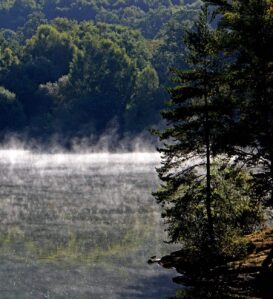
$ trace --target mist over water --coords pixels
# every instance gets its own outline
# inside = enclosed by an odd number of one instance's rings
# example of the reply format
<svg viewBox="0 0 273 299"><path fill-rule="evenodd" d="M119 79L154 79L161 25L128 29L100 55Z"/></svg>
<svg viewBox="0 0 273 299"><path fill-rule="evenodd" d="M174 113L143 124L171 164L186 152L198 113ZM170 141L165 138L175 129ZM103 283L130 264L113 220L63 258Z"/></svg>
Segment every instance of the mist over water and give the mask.
<svg viewBox="0 0 273 299"><path fill-rule="evenodd" d="M52 154L61 153L75 153L79 154L97 153L140 153L155 152L156 147L160 146L160 141L154 136L147 132L140 133L139 135L133 136L125 135L122 137L117 133L118 127L111 127L98 136L96 135L92 135L84 137L66 137L56 134L45 139L32 138L27 134L8 134L1 137L0 149L5 150L26 150L38 153L44 152L45 153L54 153Z"/></svg>
<svg viewBox="0 0 273 299"><path fill-rule="evenodd" d="M159 154L150 152L126 153L64 153L48 154L16 149L1 149L0 154L0 223L0 298L133 298L164 298L174 293L174 287L170 281L175 272L147 265L146 260L153 255L163 255L171 251L163 242L166 238L160 216L160 210L151 194L158 184L155 168L160 162Z"/></svg>

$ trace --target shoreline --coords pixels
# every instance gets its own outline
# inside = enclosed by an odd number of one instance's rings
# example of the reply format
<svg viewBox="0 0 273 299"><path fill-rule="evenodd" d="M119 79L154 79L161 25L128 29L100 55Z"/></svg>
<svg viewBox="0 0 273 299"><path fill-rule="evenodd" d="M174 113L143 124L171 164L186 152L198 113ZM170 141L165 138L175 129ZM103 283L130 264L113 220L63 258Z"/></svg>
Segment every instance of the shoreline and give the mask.
<svg viewBox="0 0 273 299"><path fill-rule="evenodd" d="M199 264L184 250L177 251L158 259L154 257L149 260L148 263L157 263L165 268L175 268L177 272L182 275L173 278L174 283L188 287L190 292L202 294L202 298L255 298L272 299L273 288L271 285L273 281L273 229L268 227L247 236L246 239L251 243L251 248L248 254L244 257L240 259L236 259L225 264L219 264L206 271L202 271ZM187 298L195 298L193 297L184 297Z"/></svg>

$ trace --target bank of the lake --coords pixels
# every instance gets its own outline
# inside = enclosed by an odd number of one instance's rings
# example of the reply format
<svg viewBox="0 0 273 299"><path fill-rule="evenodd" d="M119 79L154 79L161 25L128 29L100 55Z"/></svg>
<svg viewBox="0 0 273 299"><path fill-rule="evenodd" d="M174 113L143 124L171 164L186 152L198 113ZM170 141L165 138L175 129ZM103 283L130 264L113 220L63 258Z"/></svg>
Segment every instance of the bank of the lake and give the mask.
<svg viewBox="0 0 273 299"><path fill-rule="evenodd" d="M162 266L166 268L170 268L174 267L180 275L173 278L174 282L184 286L177 293L176 298L232 298L272 299L273 263L273 228L265 228L246 237L250 245L248 254L242 258L235 259L225 264L214 266L206 272L202 271L199 264L194 262L199 259L193 260L187 251L182 250L174 252L167 256L162 257L160 260L154 260Z"/></svg>

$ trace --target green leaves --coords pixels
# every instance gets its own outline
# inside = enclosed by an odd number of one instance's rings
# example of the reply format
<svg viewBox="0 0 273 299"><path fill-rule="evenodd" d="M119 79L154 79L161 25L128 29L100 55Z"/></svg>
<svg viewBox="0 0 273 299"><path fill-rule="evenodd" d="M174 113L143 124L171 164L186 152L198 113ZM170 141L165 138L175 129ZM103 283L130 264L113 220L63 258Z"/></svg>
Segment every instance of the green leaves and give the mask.
<svg viewBox="0 0 273 299"><path fill-rule="evenodd" d="M73 44L71 39L67 33L60 33L57 29L50 25L41 25L38 29L36 34L29 40L28 40L25 51L27 54L32 56L32 58L40 57L44 57L51 61L56 67L56 73L57 77L55 80L61 76L67 74L69 70L69 65L75 51L75 47Z"/></svg>
<svg viewBox="0 0 273 299"><path fill-rule="evenodd" d="M21 105L18 101L15 94L4 88L4 87L0 86L0 113L1 117L0 122L0 132L3 133L3 131L8 129L9 131L13 131L17 129L25 122L25 116Z"/></svg>
<svg viewBox="0 0 273 299"><path fill-rule="evenodd" d="M125 110L126 105L129 100L132 87L135 80L136 70L134 65L123 49L119 48L118 45L108 40L101 40L91 39L85 41L81 48L84 48L74 58L69 75L69 79L71 83L73 95L76 99L85 99L86 108L90 113L88 117L94 122L99 119L103 121L103 127L115 117L123 114ZM100 127L99 130L104 128Z"/></svg>
<svg viewBox="0 0 273 299"><path fill-rule="evenodd" d="M238 238L251 232L263 222L264 217L260 203L253 201L251 190L253 179L248 172L239 168L233 168L223 160L219 158L212 161L211 182L212 186L211 205L214 223L215 243L218 255L225 259L230 257L235 253L238 243ZM200 174L202 167L201 165L196 168L186 173L186 176L175 174L161 188L155 195L158 201L163 207L163 215L168 225L168 230L170 237L173 242L180 242L190 250L197 251L204 258L209 252L203 249L208 247L210 240L207 227L207 216L205 207L206 187L205 181Z"/></svg>
<svg viewBox="0 0 273 299"><path fill-rule="evenodd" d="M209 9L204 8L197 23L187 35L185 42L186 50L187 69L173 70L175 87L169 89L170 99L166 108L162 113L163 118L167 121L168 128L157 134L165 142L160 151L162 155L162 166L158 171L159 176L163 183L160 189L154 195L163 208L163 217L166 221L171 242L181 242L193 255L197 254L203 262L212 258L211 263L215 262L215 258L227 259L241 252L245 245L241 238L247 233L251 232L263 222L263 215L261 206L254 195L254 178L243 166L237 167L228 159L229 147L234 145L231 135L240 136L234 134L234 129L238 123L238 106L236 106L236 98L231 87L230 76L227 71L234 60L222 51L223 32L214 31L209 25ZM230 8L224 1L212 1L217 4Z"/></svg>

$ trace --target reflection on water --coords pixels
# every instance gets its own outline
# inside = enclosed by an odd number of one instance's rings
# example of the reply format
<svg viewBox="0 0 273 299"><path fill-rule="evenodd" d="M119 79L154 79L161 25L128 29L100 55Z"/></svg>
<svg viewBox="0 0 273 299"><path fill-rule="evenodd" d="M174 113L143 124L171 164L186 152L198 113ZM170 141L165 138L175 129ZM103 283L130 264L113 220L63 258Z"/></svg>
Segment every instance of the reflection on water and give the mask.
<svg viewBox="0 0 273 299"><path fill-rule="evenodd" d="M160 213L156 204L150 194L158 183L154 169L159 162L159 157L155 154L58 154L50 155L19 151L0 151L0 222L0 298L132 298L166 298L175 291L170 278L176 274L172 271L167 271L158 267L149 267L146 262L147 258L154 254L161 255L168 253L170 248L164 248Z"/></svg>

